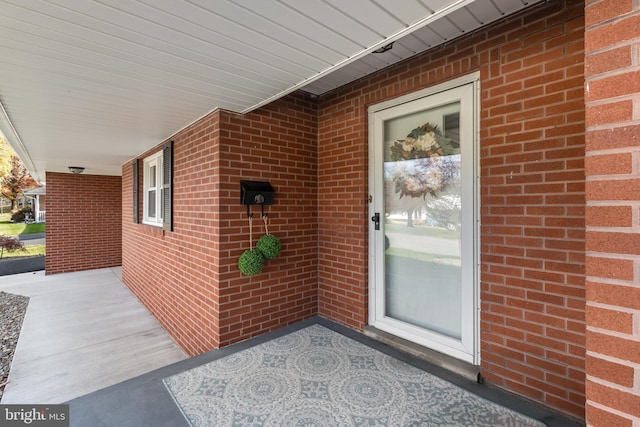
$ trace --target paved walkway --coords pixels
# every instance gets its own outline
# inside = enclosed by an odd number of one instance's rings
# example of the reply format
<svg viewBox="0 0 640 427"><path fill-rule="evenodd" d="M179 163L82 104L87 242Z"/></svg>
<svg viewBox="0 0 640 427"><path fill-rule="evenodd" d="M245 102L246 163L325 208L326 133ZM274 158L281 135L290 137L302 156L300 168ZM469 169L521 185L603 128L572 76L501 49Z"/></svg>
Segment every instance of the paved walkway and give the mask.
<svg viewBox="0 0 640 427"><path fill-rule="evenodd" d="M44 271L0 277L0 291L29 296L30 300L2 402L3 404L16 403L61 403L112 385L187 358L185 354L121 281L119 268L114 268L45 276Z"/></svg>
<svg viewBox="0 0 640 427"><path fill-rule="evenodd" d="M22 241L25 246L30 245L35 245L46 244L46 233L33 233L31 234L22 234L14 237L18 237L20 241Z"/></svg>

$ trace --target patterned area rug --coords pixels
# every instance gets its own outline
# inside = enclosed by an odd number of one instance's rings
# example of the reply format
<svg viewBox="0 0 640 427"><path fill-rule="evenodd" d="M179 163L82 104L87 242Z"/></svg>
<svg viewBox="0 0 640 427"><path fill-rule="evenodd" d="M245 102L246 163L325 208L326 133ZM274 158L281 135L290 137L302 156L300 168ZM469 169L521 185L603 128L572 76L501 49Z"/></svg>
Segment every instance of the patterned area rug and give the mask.
<svg viewBox="0 0 640 427"><path fill-rule="evenodd" d="M164 379L165 384L191 426L302 426L306 427L327 426L497 426L540 427L544 424L486 400L434 376L320 325L313 325L306 328Z"/></svg>

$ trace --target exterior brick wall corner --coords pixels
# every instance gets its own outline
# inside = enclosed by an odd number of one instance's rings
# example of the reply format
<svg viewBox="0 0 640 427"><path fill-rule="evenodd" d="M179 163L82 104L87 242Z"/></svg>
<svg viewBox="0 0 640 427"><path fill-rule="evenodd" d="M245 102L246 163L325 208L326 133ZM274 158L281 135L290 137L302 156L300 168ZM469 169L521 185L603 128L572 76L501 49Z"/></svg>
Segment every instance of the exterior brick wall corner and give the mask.
<svg viewBox="0 0 640 427"><path fill-rule="evenodd" d="M172 234L131 222L131 168L126 164L123 170L124 277L125 281L191 355L241 340L317 314L361 331L368 322L367 107L472 72L480 71L481 259L481 312L482 372L489 382L579 418L594 426L640 426L640 367L638 241L640 106L638 75L640 6L637 1L592 0L544 1L490 26L322 96L316 104L299 92L244 116L218 111L176 134L176 229ZM288 251L260 277L245 278L237 270L237 257L249 242L245 209L237 203L239 179L270 180L276 187L278 202L270 211L272 231L282 237Z"/></svg>
<svg viewBox="0 0 640 427"><path fill-rule="evenodd" d="M174 143L174 228L172 232L132 221L132 165L123 167L123 231L124 235L123 280L189 354L194 355L276 329L317 315L317 267L316 194L318 185L316 164L317 142L316 138L317 106L302 94L294 94L246 115L217 111L188 127L173 137ZM276 190L274 205L264 207L269 219L269 232L280 238L283 248L279 258L269 261L261 273L255 276L243 276L238 269L238 257L265 232L259 206L253 206L254 219L250 230L246 207L240 204L240 180L269 181ZM143 159L158 148L138 156Z"/></svg>

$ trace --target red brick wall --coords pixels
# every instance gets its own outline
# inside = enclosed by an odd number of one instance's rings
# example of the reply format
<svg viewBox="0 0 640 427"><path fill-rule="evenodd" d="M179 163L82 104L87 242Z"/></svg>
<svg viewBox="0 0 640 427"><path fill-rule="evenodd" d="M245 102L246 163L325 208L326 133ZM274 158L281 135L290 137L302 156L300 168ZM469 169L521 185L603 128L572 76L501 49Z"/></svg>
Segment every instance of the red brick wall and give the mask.
<svg viewBox="0 0 640 427"><path fill-rule="evenodd" d="M121 177L47 172L46 176L47 190L47 223L46 242L47 252L45 270L49 274L94 269L121 265L122 258Z"/></svg>
<svg viewBox="0 0 640 427"><path fill-rule="evenodd" d="M585 18L587 28L585 34L586 166L587 184L586 189L587 211L586 219L587 325L587 424L595 426L640 426L640 271L638 267L640 259L640 215L640 170L638 166L640 149L640 5L630 0L586 1Z"/></svg>
<svg viewBox="0 0 640 427"><path fill-rule="evenodd" d="M192 355L217 347L219 342L217 271L218 261L218 235L214 221L217 216L218 208L214 168L219 159L215 151L219 143L219 114L215 112L174 136L174 232L165 232L160 228L133 222L133 201L132 164L125 164L123 168L122 198L123 202L123 281L154 315L185 351ZM143 165L139 161L139 216L142 220L142 183ZM140 155L140 160L160 150L160 146Z"/></svg>
<svg viewBox="0 0 640 427"><path fill-rule="evenodd" d="M294 95L243 116L225 112L215 112L174 136L174 232L132 222L132 166L126 164L123 170L123 279L186 351L193 355L279 328L315 315L317 311L317 243L316 220L317 164L316 145L317 107L300 95ZM239 204L241 180L270 181L276 191L274 204L265 208L270 220L269 231L280 238L283 248L279 258L267 261L262 273L251 277L243 276L238 269L237 260L242 252L250 247L246 207ZM259 207L253 206L253 245L264 231Z"/></svg>
<svg viewBox="0 0 640 427"><path fill-rule="evenodd" d="M131 222L131 165L123 168L123 278L187 352L194 354L250 337L317 314L362 331L367 322L367 227L367 107L477 70L481 76L481 228L482 370L488 381L581 418L584 414L585 313L584 284L584 37L583 1L568 0L542 4L467 36L337 90L321 98L318 106L298 93L243 116L224 112L215 112L175 135L175 230L170 232ZM249 245L246 209L238 203L240 179L269 180L276 189L276 204L267 208L271 222L270 230L283 240L283 254L256 277L243 277L237 269L237 258ZM261 224L255 220L256 240Z"/></svg>
<svg viewBox="0 0 640 427"><path fill-rule="evenodd" d="M584 417L584 193L583 2L567 0L537 6L473 34L440 47L333 92L321 99L319 126L319 314L359 330L367 323L367 230L370 225L367 213L367 107L477 70L481 71L481 102L480 135L481 155L481 308L482 372L489 382L543 402L578 417Z"/></svg>
<svg viewBox="0 0 640 427"><path fill-rule="evenodd" d="M297 94L275 102L253 113L242 116L228 113L221 116L220 166L216 174L220 176L219 191L220 213L219 224L220 236L225 236L220 245L220 299L221 336L220 345L225 345L317 315L317 193L318 189L317 166L317 107L304 96ZM282 252L278 258L266 262L263 272L251 278L239 274L237 264L238 258L243 251L250 248L248 220L245 206L239 205L239 181L244 180L270 181L275 190L275 203L264 208L269 218L268 230L281 240ZM259 207L253 206L253 245L264 230Z"/></svg>
<svg viewBox="0 0 640 427"><path fill-rule="evenodd" d="M367 138L366 134L367 124L364 85L355 84L326 97L321 102L318 133L318 178L320 183L318 191L319 275L319 314L357 330L363 330L367 322L368 288L368 262L367 251L368 215Z"/></svg>

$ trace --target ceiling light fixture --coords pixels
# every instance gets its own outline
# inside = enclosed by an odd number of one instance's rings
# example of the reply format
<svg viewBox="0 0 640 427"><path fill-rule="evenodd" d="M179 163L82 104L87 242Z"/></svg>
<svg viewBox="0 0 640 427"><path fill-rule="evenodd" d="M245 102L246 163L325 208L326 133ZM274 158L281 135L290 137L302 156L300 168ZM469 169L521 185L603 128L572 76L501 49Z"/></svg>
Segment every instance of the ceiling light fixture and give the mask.
<svg viewBox="0 0 640 427"><path fill-rule="evenodd" d="M84 167L74 166L69 166L68 168L71 173L75 174L79 174L83 172L85 168Z"/></svg>

